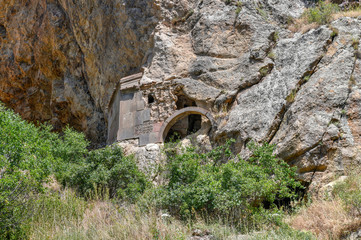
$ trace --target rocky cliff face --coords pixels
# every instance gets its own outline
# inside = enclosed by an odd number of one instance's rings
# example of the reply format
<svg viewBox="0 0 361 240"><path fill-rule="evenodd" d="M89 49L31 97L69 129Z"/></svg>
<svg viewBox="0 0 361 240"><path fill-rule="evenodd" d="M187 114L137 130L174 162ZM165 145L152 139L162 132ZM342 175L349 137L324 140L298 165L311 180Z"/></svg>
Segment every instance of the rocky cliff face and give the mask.
<svg viewBox="0 0 361 240"><path fill-rule="evenodd" d="M160 7L150 1L74 1L42 0L26 1L0 0L0 100L27 119L34 121L50 121L56 129L60 129L67 124L85 132L92 141L98 143L104 142L106 131L104 113L115 84L123 76L138 70L142 65L149 49L153 46L152 37L156 24L160 21L156 18Z"/></svg>
<svg viewBox="0 0 361 240"><path fill-rule="evenodd" d="M202 107L212 110L219 124L214 141L221 141L229 136L237 139L237 151L246 156L246 144L253 139L260 142L267 141L277 145L277 155L298 167L301 178L308 182L313 178L329 178L332 173L338 172L343 173L347 168L361 161L361 66L358 39L361 35L361 19L341 18L328 26L322 26L302 34L287 30L288 20L302 16L306 2L299 0L286 1L272 0L243 1L239 6L234 1L212 0L114 0L94 1L46 0L22 1L2 0L0 6L0 58L0 100L30 120L49 121L59 129L68 123L85 132L94 142L102 142L105 136L105 115L108 102L116 82L122 77L144 69L143 83L174 80L181 86L184 94Z"/></svg>

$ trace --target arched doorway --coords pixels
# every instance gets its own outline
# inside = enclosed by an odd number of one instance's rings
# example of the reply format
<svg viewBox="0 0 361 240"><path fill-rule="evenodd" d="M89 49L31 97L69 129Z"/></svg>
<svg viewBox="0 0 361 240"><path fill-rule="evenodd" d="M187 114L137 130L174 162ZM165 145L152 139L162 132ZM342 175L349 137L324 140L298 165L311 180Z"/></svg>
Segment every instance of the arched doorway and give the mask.
<svg viewBox="0 0 361 240"><path fill-rule="evenodd" d="M170 131L177 131L177 129L172 129L173 126L179 121L187 117L188 117L187 122L188 122L187 127L187 128L182 129L182 126L178 127L184 132L180 132L181 138L185 135L189 134L201 128L200 127L201 116L204 116L208 118L213 128L216 127L216 123L210 112L208 110L198 107L187 107L182 109L181 109L172 114L163 124L159 133L159 141L163 143L166 139Z"/></svg>

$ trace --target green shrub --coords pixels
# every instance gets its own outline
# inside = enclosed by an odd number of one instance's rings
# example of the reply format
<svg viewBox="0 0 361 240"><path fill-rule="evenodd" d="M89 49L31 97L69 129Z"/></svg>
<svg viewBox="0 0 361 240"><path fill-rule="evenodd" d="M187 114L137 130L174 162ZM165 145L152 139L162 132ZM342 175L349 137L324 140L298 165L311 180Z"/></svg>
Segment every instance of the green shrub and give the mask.
<svg viewBox="0 0 361 240"><path fill-rule="evenodd" d="M158 203L160 207L165 208L173 214L179 215L184 218L192 218L198 213L206 213L207 216L217 216L241 227L245 229L252 228L246 224L257 222L257 217L262 211L263 207L262 203L266 202L274 209L276 199L283 198L292 198L296 196L295 191L296 188L301 188L301 184L295 180L295 169L289 167L287 163L277 158L272 154L275 147L267 144L260 146L253 143L248 146L254 155L247 161L242 159L234 158L228 161L223 160L232 157L229 149L230 141L224 146L205 154L197 153L196 149L192 148L188 148L181 154L168 155L168 163L166 169L168 173L166 177L167 184L156 189L154 194L158 196Z"/></svg>
<svg viewBox="0 0 361 240"><path fill-rule="evenodd" d="M16 114L0 105L0 154L2 157L2 168L9 172L17 170L27 170L31 176L39 182L43 181L52 171L55 161L51 153L51 141L43 136L47 135L51 135L52 133L41 130L34 125L23 120Z"/></svg>
<svg viewBox="0 0 361 240"><path fill-rule="evenodd" d="M286 240L316 240L318 239L309 232L299 231L298 231L286 225L283 225L283 226L277 229L267 230L269 231L258 233L253 234L248 238L251 240L281 240L279 239Z"/></svg>
<svg viewBox="0 0 361 240"><path fill-rule="evenodd" d="M333 190L333 195L337 196L338 197L344 202L345 206L350 213L356 216L361 216L361 175L358 173L354 173L347 177L347 179L336 184Z"/></svg>
<svg viewBox="0 0 361 240"><path fill-rule="evenodd" d="M261 76L261 77L265 77L266 76L271 72L273 67L272 67L268 65L266 66L265 66L260 69L259 68L259 72Z"/></svg>
<svg viewBox="0 0 361 240"><path fill-rule="evenodd" d="M354 49L354 50L358 50L358 48L360 41L358 38L353 37L352 40L352 45Z"/></svg>
<svg viewBox="0 0 361 240"><path fill-rule="evenodd" d="M84 163L86 157L88 153L87 147L89 146L89 142L85 138L84 134L75 131L68 127L66 127L64 131L62 136L60 137L56 135L52 140L51 152L54 157L57 161L57 165L55 167L54 172L56 179L60 182L64 184L65 182L64 178L68 176L73 166Z"/></svg>
<svg viewBox="0 0 361 240"><path fill-rule="evenodd" d="M1 169L2 173L0 175L0 239L20 239L26 237L26 228L23 222L27 222L33 211L32 205L35 201L38 187L38 183L31 178L28 173L17 170L9 172L5 170Z"/></svg>
<svg viewBox="0 0 361 240"><path fill-rule="evenodd" d="M44 185L52 174L65 185L76 188L81 195L89 197L95 196L110 197L133 202L147 189L148 184L145 175L139 170L132 156L125 156L119 146L109 146L103 149L88 151L88 142L83 135L68 128L60 135L51 131L51 127L47 125L36 126L23 120L17 115L0 105L0 239L20 239L28 237L29 232L36 232L30 222L51 223L42 227L51 229L58 224L66 224L62 217L81 220L85 203L80 199L78 203L72 194L64 206L60 199L64 197L56 194L44 195ZM248 160L242 160L233 155L230 149L231 141L207 153L200 153L194 148L187 148L181 155L174 151L167 151L168 161L165 171L165 184L148 191L142 197L149 202L155 200L158 205L176 216L190 219L200 214L212 218L219 217L225 223L237 226L244 230L257 228L259 224L280 223L281 213L275 206L275 200L286 197L295 197L294 190L302 185L294 179L296 171L271 153L274 147L267 144L260 146L253 144L248 145L254 155ZM271 210L265 210L264 202L270 205ZM49 218L51 211L59 218Z"/></svg>
<svg viewBox="0 0 361 240"><path fill-rule="evenodd" d="M64 135L60 138L55 139L53 142L52 154L56 157L61 159L65 162L74 163L79 162L88 152L87 148L89 145L89 141L86 140L84 134L75 131L68 127L66 127L64 131Z"/></svg>
<svg viewBox="0 0 361 240"><path fill-rule="evenodd" d="M314 7L310 8L306 10L304 14L306 17L309 23L311 23L315 22L319 24L326 24L332 21L332 14L336 13L336 12L340 11L340 10L337 4L330 3L326 3L322 1L321 1Z"/></svg>
<svg viewBox="0 0 361 240"><path fill-rule="evenodd" d="M103 149L95 150L88 153L83 163L70 165L67 175L64 179L65 184L75 188L83 195L89 197L96 193L98 193L104 197L109 194L110 198L116 198L124 200L134 201L145 189L148 183L144 174L139 170L132 156L124 156L121 148L117 146L108 146Z"/></svg>
<svg viewBox="0 0 361 240"><path fill-rule="evenodd" d="M267 56L271 59L274 60L276 59L276 54L272 51L270 52L269 52Z"/></svg>
<svg viewBox="0 0 361 240"><path fill-rule="evenodd" d="M43 189L42 183L46 181L54 166L55 160L51 154L51 141L43 136L47 134L45 130L38 128L33 124L28 123L20 118L20 117L0 104L0 239L16 239L20 238L24 235L24 231L22 223L31 212L30 207L33 197Z"/></svg>
<svg viewBox="0 0 361 240"><path fill-rule="evenodd" d="M58 134L51 132L51 127L47 125L41 125L38 127L21 119L21 117L12 111L7 109L0 103L0 239L17 239L22 238L24 234L24 222L28 221L30 216L33 212L32 205L38 194L44 191L43 183L48 182L48 177L52 174L62 176L63 172L67 167L68 163L73 162L82 161L83 156L87 151L86 147L88 143L86 141L83 134L77 133L69 128L66 129L62 138Z"/></svg>
<svg viewBox="0 0 361 240"><path fill-rule="evenodd" d="M62 137L57 134L52 132L52 127L48 125L41 125L38 127L21 119L19 116L12 111L7 109L0 104L0 156L2 156L2 165L7 164L6 168L8 171L16 169L27 170L32 178L41 183L51 174L55 172L60 172L65 168L63 164L79 162L83 161L84 156L88 151L86 148L89 144L82 133L79 133L67 127Z"/></svg>

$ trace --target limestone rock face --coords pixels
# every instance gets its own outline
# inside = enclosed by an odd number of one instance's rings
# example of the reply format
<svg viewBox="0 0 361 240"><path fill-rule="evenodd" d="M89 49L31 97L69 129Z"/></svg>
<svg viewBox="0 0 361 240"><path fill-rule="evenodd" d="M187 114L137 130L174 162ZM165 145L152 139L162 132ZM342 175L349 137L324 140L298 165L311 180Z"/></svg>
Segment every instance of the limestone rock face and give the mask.
<svg viewBox="0 0 361 240"><path fill-rule="evenodd" d="M94 1L44 0L24 1L0 0L0 100L20 114L26 119L34 121L49 122L58 130L68 124L79 130L84 131L91 140L96 143L103 143L106 136L106 122L104 118L104 113L116 82L123 76L138 70L142 65L149 49L153 46L151 37L157 22L157 12L159 7L151 1Z"/></svg>
<svg viewBox="0 0 361 240"><path fill-rule="evenodd" d="M342 18L327 26L322 26L304 33L293 33L287 29L288 20L301 16L307 3L302 0L283 1L275 0L242 1L240 6L235 1L209 0L113 0L96 1L46 0L22 1L0 0L0 100L30 120L49 121L59 129L68 123L85 132L95 142L102 142L105 136L107 106L116 82L122 77L143 70L142 83L159 83L172 81L177 84L184 95L201 107L211 110L218 123L218 130L212 134L212 142L220 142L231 137L237 140L235 148L243 156L247 155L246 144L251 140L277 144L277 155L299 168L300 177L306 181L328 179L334 172L344 174L350 166L361 163L361 55L359 41L361 34L361 19Z"/></svg>

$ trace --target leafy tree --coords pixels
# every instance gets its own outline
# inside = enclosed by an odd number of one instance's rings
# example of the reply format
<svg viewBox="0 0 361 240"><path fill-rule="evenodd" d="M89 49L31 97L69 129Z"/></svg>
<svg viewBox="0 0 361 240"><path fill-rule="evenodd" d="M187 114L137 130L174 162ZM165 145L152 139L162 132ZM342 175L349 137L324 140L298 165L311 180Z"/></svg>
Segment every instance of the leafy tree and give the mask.
<svg viewBox="0 0 361 240"><path fill-rule="evenodd" d="M260 146L254 143L247 145L254 154L247 161L234 156L231 160L225 162L224 159L231 158L230 147L230 141L224 146L220 147L208 153L203 154L197 152L195 148L186 148L182 154L168 155L167 174L166 179L168 183L155 190L160 207L166 208L173 214L178 214L184 218L193 218L197 213L206 212L208 216L219 216L237 225L248 223L250 218L254 218L257 214L261 213L263 208L263 202L270 204L272 209L276 209L275 200L279 198L292 198L296 197L295 188L302 188L301 184L295 179L296 173L295 168L291 168L287 163L273 155L274 146L265 143Z"/></svg>
<svg viewBox="0 0 361 240"><path fill-rule="evenodd" d="M119 146L113 145L115 146L108 146L102 149L92 151L88 153L84 161L80 164L73 164L65 180L67 184L78 189L81 194L86 196L90 196L96 192L103 194L109 194L110 197L125 200L134 201L144 191L148 184L145 174L139 170L132 156L124 156L122 150Z"/></svg>
<svg viewBox="0 0 361 240"><path fill-rule="evenodd" d="M32 199L36 193L42 191L42 183L46 181L47 177L51 173L55 163L55 159L50 152L51 144L51 140L44 138L45 130L36 127L34 124L28 123L2 105L0 105L0 239L20 238L25 233L21 223L26 219L27 213L30 213Z"/></svg>
<svg viewBox="0 0 361 240"><path fill-rule="evenodd" d="M44 191L43 183L47 182L51 174L55 174L61 178L70 162L82 162L85 154L89 151L86 149L87 143L83 134L75 132L69 128L66 128L62 137L58 134L51 131L51 126L45 125L36 126L32 123L22 120L20 116L9 110L0 103L0 239L18 239L24 237L25 232L23 223L29 220L29 216L32 212L32 205L38 194Z"/></svg>

